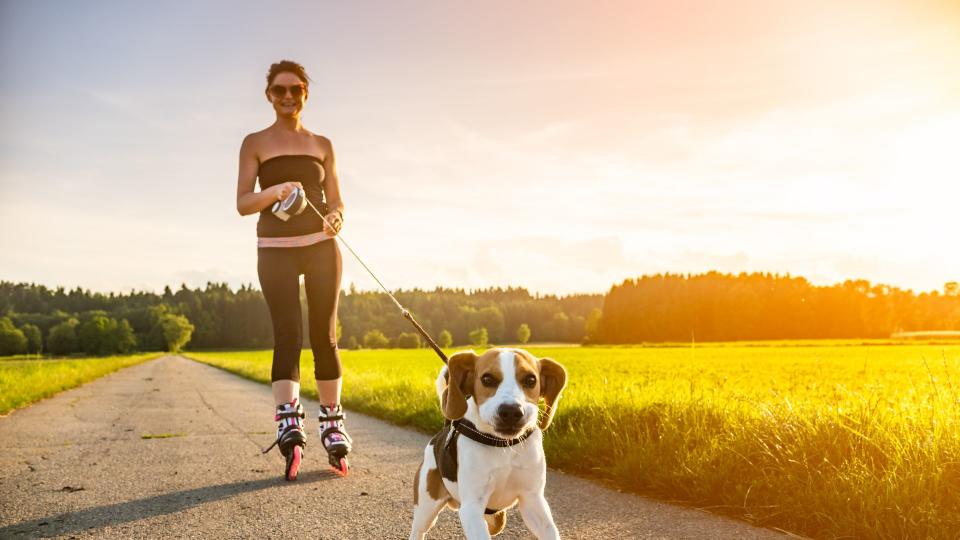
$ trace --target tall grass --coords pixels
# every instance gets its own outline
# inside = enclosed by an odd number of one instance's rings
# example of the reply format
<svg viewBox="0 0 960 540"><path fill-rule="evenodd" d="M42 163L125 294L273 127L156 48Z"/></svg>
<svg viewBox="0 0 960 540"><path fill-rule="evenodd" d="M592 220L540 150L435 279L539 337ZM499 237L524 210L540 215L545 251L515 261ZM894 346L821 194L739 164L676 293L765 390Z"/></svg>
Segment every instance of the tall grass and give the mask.
<svg viewBox="0 0 960 540"><path fill-rule="evenodd" d="M0 361L0 415L63 391L80 385L122 368L131 366L159 356L157 353L128 356L117 356L113 357L53 360L13 358L5 358Z"/></svg>
<svg viewBox="0 0 960 540"><path fill-rule="evenodd" d="M654 348L611 347L530 349L534 354L555 358L567 367L571 376L554 423L544 440L551 467L599 478L628 490L732 514L759 524L824 538L957 538L960 518L960 345L852 346L838 342L823 347L807 342L796 344ZM431 432L442 423L432 383L440 364L429 351L344 351L346 406ZM199 359L268 383L271 352L193 354ZM306 394L315 396L315 388L305 378Z"/></svg>

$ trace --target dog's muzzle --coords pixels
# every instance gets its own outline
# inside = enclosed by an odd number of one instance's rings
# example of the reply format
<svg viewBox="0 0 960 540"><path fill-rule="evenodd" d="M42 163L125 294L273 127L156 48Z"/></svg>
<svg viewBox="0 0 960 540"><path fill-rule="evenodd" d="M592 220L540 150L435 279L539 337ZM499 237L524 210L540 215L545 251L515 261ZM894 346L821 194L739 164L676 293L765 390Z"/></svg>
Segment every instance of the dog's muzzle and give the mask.
<svg viewBox="0 0 960 540"><path fill-rule="evenodd" d="M514 436L520 433L525 426L525 414L522 405L518 403L500 404L497 410L497 415L495 419L494 426L497 432L507 436Z"/></svg>

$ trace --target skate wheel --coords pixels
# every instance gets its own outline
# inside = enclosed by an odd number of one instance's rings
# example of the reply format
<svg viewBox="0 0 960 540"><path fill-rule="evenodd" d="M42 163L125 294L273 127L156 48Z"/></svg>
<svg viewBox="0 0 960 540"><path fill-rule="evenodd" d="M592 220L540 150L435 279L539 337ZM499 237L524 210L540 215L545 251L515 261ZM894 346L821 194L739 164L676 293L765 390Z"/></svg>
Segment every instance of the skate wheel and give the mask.
<svg viewBox="0 0 960 540"><path fill-rule="evenodd" d="M348 463L346 457L340 457L339 460L338 465L333 467L334 471L341 476L347 476L349 469Z"/></svg>
<svg viewBox="0 0 960 540"><path fill-rule="evenodd" d="M292 447L292 454L290 458L286 475L286 479L289 481L293 481L297 479L299 469L302 459L302 449L299 445Z"/></svg>

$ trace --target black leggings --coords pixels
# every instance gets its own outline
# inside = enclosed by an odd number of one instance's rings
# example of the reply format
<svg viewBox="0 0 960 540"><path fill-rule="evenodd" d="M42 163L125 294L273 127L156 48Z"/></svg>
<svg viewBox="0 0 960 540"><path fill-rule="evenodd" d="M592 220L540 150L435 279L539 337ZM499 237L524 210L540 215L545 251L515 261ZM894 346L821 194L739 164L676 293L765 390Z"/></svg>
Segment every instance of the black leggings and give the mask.
<svg viewBox="0 0 960 540"><path fill-rule="evenodd" d="M336 240L328 239L305 247L258 248L258 277L271 315L274 335L274 348L271 380L300 380L299 358L303 342L299 276L303 273L308 306L310 343L314 356L314 373L317 380L333 380L341 377L341 366L336 340L336 318L342 267L341 256Z"/></svg>

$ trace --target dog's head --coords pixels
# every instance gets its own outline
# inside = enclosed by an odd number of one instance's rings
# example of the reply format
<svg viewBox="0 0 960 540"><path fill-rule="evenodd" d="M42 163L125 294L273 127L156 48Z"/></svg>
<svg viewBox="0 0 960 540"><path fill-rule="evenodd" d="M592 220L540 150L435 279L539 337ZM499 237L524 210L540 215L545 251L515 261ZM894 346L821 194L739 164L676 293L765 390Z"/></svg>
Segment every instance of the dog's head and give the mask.
<svg viewBox="0 0 960 540"><path fill-rule="evenodd" d="M566 385L567 375L565 368L554 360L547 358L538 359L528 352L521 349L493 348L478 356L474 351L459 352L450 357L448 367L448 382L442 396L442 408L445 416L452 420L460 419L467 413L467 398L472 397L476 403L481 421L491 426L501 435L507 437L517 436L538 421L538 404L541 397L545 402L545 411L539 419L539 427L543 430L547 429L553 417L561 392Z"/></svg>

